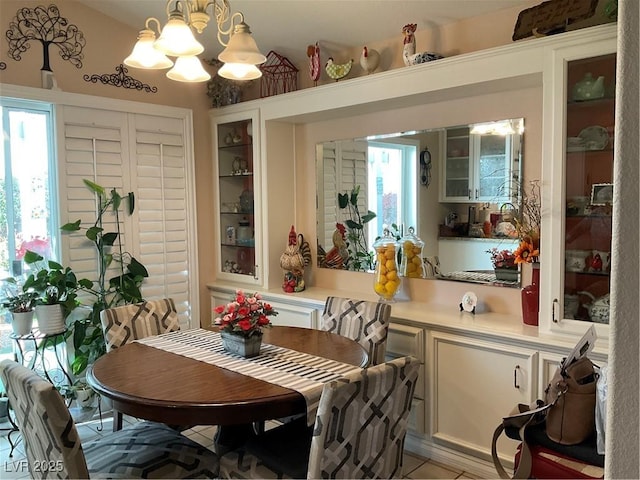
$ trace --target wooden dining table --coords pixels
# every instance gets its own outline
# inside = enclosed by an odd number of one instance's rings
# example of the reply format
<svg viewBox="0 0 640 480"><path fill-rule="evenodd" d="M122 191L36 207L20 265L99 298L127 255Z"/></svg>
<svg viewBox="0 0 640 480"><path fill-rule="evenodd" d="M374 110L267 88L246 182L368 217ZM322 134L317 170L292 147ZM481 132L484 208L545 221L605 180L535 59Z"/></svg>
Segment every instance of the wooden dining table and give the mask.
<svg viewBox="0 0 640 480"><path fill-rule="evenodd" d="M293 390L207 363L136 342L132 342L110 352L98 359L88 371L87 382L95 391L111 400L115 410L134 417L175 425L231 425L244 424L306 413L306 402L302 394ZM278 346L364 368L368 363L368 356L363 347L353 340L326 331L295 327L276 326L264 330L263 343Z"/></svg>

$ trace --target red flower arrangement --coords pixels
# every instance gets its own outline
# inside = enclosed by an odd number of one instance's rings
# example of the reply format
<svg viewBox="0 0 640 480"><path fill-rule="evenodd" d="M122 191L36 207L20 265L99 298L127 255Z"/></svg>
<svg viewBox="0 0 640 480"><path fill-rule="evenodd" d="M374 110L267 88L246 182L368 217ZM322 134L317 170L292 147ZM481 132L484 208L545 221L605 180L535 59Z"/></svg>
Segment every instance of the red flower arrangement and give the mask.
<svg viewBox="0 0 640 480"><path fill-rule="evenodd" d="M257 335L262 335L262 328L272 326L268 317L277 315L279 313L274 310L272 306L262 300L262 296L258 293L250 294L246 294L241 290L237 290L234 299L229 303L225 305L216 306L213 311L219 315L214 321L214 325L218 326L221 331L245 337L249 337Z"/></svg>
<svg viewBox="0 0 640 480"><path fill-rule="evenodd" d="M485 251L490 254L494 269L495 268L505 268L516 269L517 267L516 263L518 263L515 254L509 250L499 250L495 247L490 250Z"/></svg>

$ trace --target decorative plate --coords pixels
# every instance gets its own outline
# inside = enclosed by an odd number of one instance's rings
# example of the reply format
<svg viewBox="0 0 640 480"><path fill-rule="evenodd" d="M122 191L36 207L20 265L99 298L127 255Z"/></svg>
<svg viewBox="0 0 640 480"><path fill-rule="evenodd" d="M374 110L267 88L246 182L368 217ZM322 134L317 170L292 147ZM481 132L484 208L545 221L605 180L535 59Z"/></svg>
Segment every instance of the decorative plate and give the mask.
<svg viewBox="0 0 640 480"><path fill-rule="evenodd" d="M609 141L609 136L607 131L604 127L600 126L592 126L584 128L579 134L579 137L583 139L586 150L603 150L607 145Z"/></svg>
<svg viewBox="0 0 640 480"><path fill-rule="evenodd" d="M473 312L477 304L477 295L473 292L466 292L462 298L461 306L464 311L469 312Z"/></svg>

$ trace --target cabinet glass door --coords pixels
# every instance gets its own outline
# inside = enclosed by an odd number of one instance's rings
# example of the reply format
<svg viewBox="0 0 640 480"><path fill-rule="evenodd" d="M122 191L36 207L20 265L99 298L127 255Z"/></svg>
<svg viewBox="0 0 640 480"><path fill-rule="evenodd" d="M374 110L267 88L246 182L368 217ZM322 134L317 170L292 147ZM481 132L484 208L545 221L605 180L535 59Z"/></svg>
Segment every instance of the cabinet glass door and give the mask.
<svg viewBox="0 0 640 480"><path fill-rule="evenodd" d="M255 241L254 168L252 129L252 120L247 119L217 125L217 155L218 167L220 247L220 267L223 272L255 277L256 253Z"/></svg>
<svg viewBox="0 0 640 480"><path fill-rule="evenodd" d="M511 135L503 135L489 134L479 136L478 155L478 180L474 198L479 201L493 202L510 201L511 153Z"/></svg>
<svg viewBox="0 0 640 480"><path fill-rule="evenodd" d="M614 134L614 95L616 54L601 56L571 61L567 65L567 100L566 104L565 181L566 202L564 251L565 255L564 290L564 318L601 323L609 323L609 302L612 228L613 176L614 156L613 152Z"/></svg>
<svg viewBox="0 0 640 480"><path fill-rule="evenodd" d="M468 201L470 199L471 171L471 158L469 134L469 129L465 127L450 128L446 130L446 147L445 170L444 193L444 199L451 201L456 200L464 200Z"/></svg>

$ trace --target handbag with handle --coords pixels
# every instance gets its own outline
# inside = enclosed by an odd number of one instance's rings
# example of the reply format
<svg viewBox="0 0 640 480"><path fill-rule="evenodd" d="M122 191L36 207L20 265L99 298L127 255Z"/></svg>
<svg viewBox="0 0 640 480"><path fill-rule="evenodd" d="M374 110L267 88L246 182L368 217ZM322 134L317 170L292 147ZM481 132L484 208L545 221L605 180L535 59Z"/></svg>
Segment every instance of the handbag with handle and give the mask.
<svg viewBox="0 0 640 480"><path fill-rule="evenodd" d="M492 460L500 478L528 478L530 474L532 462L531 451L526 439L526 428L546 421L546 431L549 438L554 441L566 445L575 445L588 439L595 432L595 411L597 374L591 361L585 356L565 367L559 366L545 392L545 401L539 400L533 405L519 404L502 422L495 430L492 441ZM503 431L511 438L522 440L522 448L519 463L513 477L510 477L502 465L497 454L497 442Z"/></svg>

